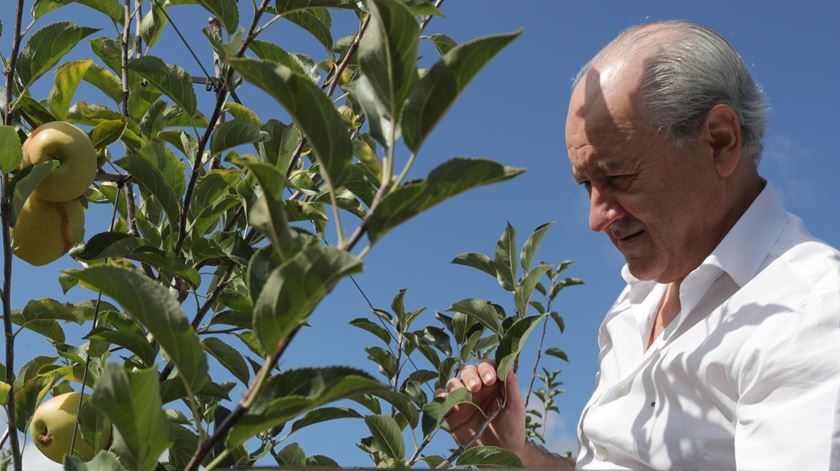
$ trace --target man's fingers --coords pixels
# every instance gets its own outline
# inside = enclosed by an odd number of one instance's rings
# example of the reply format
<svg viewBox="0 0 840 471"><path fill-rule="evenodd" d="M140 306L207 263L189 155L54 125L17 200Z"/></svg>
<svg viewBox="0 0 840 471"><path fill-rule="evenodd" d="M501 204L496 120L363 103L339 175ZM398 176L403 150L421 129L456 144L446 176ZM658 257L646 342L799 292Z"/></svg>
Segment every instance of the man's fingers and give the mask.
<svg viewBox="0 0 840 471"><path fill-rule="evenodd" d="M497 378L496 375L496 371L494 362L490 360L483 360L478 364L477 370L483 384L488 386L494 384Z"/></svg>
<svg viewBox="0 0 840 471"><path fill-rule="evenodd" d="M482 380L479 376L479 372L478 368L474 365L466 365L462 370L460 375L462 383L464 384L471 393L475 393L481 388L482 384Z"/></svg>
<svg viewBox="0 0 840 471"><path fill-rule="evenodd" d="M465 388L464 384L457 378L452 378L447 382L446 386L446 390L447 392L451 392L456 389Z"/></svg>
<svg viewBox="0 0 840 471"><path fill-rule="evenodd" d="M446 390L442 389L436 389L434 393L434 398L439 398L437 397L445 398L448 394Z"/></svg>

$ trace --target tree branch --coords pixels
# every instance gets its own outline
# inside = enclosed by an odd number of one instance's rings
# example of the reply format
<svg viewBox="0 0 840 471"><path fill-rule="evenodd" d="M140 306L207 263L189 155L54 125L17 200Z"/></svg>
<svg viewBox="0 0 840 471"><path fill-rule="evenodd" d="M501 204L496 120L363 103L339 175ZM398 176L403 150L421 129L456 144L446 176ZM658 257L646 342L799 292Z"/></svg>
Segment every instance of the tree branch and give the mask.
<svg viewBox="0 0 840 471"><path fill-rule="evenodd" d="M0 197L0 216L2 227L4 274L2 293L4 334L5 332L6 374L5 382L10 386L6 408L9 427L9 433L14 471L21 471L22 465L18 436L16 428L15 393L14 333L11 318L11 291L12 269L12 255L10 235L11 201L10 183L9 174L4 172L2 178L2 197ZM19 51L21 36L21 22L24 4L24 0L18 0L17 5L12 50L6 71L6 100L4 114L4 125L12 125L12 114L11 105L13 98L16 64Z"/></svg>

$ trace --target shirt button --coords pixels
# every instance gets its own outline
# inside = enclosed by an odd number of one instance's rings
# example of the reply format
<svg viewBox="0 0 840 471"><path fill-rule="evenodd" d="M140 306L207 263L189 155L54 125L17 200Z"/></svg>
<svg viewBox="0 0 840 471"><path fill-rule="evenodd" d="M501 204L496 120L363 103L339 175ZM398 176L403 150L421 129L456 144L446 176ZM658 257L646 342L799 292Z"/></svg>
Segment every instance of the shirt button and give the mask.
<svg viewBox="0 0 840 471"><path fill-rule="evenodd" d="M627 394L627 386L623 384L620 384L616 389L616 391L617 395L621 396Z"/></svg>
<svg viewBox="0 0 840 471"><path fill-rule="evenodd" d="M598 457L602 460L606 460L608 457L608 451L605 447L598 445L596 445L596 453Z"/></svg>

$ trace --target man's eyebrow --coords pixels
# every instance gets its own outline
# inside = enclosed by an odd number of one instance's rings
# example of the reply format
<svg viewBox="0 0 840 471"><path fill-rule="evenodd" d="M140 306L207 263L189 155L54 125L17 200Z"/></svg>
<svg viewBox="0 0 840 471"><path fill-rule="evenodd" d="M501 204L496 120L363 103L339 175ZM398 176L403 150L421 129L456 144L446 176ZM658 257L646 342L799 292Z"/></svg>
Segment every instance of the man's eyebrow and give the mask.
<svg viewBox="0 0 840 471"><path fill-rule="evenodd" d="M616 171L620 171L628 168L633 165L629 159L616 157L614 158L607 158L598 160L590 166L599 173L608 174ZM575 167L571 167L571 173L573 178L578 181L584 178L577 170Z"/></svg>

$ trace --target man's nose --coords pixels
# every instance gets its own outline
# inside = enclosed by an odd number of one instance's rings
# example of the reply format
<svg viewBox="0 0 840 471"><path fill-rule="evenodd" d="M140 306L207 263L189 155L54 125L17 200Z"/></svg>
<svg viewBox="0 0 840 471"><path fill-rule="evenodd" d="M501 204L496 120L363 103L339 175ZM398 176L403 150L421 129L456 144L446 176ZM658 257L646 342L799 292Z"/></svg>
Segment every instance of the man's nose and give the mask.
<svg viewBox="0 0 840 471"><path fill-rule="evenodd" d="M591 230L598 232L606 231L612 224L623 217L626 213L623 207L612 197L607 193L600 191L597 187L593 186L590 191L590 207L589 222Z"/></svg>

